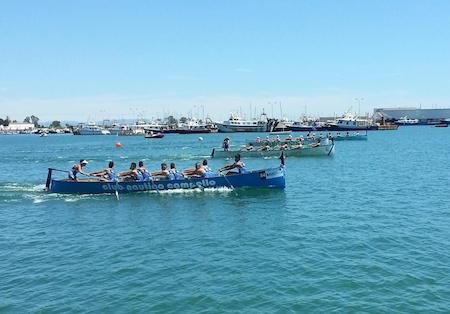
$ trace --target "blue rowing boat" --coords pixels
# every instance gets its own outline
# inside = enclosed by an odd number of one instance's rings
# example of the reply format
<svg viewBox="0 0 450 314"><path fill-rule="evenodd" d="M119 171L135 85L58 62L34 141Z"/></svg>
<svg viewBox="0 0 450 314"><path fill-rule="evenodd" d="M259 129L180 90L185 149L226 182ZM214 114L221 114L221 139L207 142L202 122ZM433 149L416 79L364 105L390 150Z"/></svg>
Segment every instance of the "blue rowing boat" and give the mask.
<svg viewBox="0 0 450 314"><path fill-rule="evenodd" d="M71 194L93 194L114 193L118 194L135 192L150 191L158 191L184 189L182 190L194 189L217 188L274 188L281 189L285 188L285 174L284 165L280 165L279 167L260 170L251 171L241 174L233 174L229 175L219 174L209 177L200 177L178 180L168 180L168 179L148 181L133 181L113 182L101 181L90 179L76 181L68 179L52 179L53 172L67 172L61 170L49 168L46 186L47 191L52 193Z"/></svg>

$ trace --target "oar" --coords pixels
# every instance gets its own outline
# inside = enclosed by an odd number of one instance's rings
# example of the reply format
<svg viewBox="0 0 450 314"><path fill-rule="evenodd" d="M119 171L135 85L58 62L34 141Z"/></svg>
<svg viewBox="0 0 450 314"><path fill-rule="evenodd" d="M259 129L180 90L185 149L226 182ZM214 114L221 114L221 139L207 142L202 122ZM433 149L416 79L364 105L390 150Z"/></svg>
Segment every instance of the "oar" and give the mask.
<svg viewBox="0 0 450 314"><path fill-rule="evenodd" d="M233 192L235 192L236 196L237 194L237 193L234 187L231 183L226 176L227 175L224 175L222 171L218 172L223 176L226 181L230 186Z"/></svg>
<svg viewBox="0 0 450 314"><path fill-rule="evenodd" d="M279 157L281 164L282 167L286 166L285 165L285 155L283 150L282 153L280 157Z"/></svg>
<svg viewBox="0 0 450 314"><path fill-rule="evenodd" d="M150 181L152 185L155 185L157 193L158 194L160 194L159 187L158 189L158 184L154 183L154 181L152 178Z"/></svg>
<svg viewBox="0 0 450 314"><path fill-rule="evenodd" d="M116 183L115 187L116 187L115 191L115 195L118 202L120 200L118 190L118 181L116 178Z"/></svg>

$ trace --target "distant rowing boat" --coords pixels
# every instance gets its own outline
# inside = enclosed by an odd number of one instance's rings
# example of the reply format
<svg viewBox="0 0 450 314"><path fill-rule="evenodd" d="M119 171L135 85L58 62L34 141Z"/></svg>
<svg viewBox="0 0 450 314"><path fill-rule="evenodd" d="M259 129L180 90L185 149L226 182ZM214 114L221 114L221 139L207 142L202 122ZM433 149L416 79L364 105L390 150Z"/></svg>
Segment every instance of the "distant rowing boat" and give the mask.
<svg viewBox="0 0 450 314"><path fill-rule="evenodd" d="M330 156L334 154L336 144L332 143L327 145L312 146L292 147L283 150L279 149L270 149L266 150L260 149L256 149L250 150L244 149L232 151L226 151L214 149L211 154L211 158L231 158L238 154L242 157L268 157L279 156L283 152L286 157L296 157L319 156Z"/></svg>
<svg viewBox="0 0 450 314"><path fill-rule="evenodd" d="M47 191L51 193L72 194L102 194L106 193L115 194L149 191L158 191L183 189L181 190L213 188L264 188L285 189L285 175L284 164L279 167L259 170L249 171L242 174L235 174L229 175L219 174L209 177L200 177L178 180L170 180L166 179L141 182L142 181L120 182L105 182L91 179L74 181L66 179L59 180L51 178L54 171L65 172L65 171L49 168L46 186Z"/></svg>
<svg viewBox="0 0 450 314"><path fill-rule="evenodd" d="M335 136L334 135L333 140L338 141L356 141L367 140L368 138L367 134L363 135L353 135Z"/></svg>
<svg viewBox="0 0 450 314"><path fill-rule="evenodd" d="M328 145L332 142L327 138L317 137L307 137L303 138L302 136L301 140L293 138L279 139L265 139L257 141L256 140L250 141L252 140L247 140L247 145L249 145L255 147L255 148L264 146L275 147L280 145L284 145L286 144L290 146L299 144L300 142L305 145L306 144L312 144L320 142L323 145Z"/></svg>
<svg viewBox="0 0 450 314"><path fill-rule="evenodd" d="M288 130L289 131L282 130L284 131L272 131L268 134L273 135L288 135L292 133L292 131Z"/></svg>

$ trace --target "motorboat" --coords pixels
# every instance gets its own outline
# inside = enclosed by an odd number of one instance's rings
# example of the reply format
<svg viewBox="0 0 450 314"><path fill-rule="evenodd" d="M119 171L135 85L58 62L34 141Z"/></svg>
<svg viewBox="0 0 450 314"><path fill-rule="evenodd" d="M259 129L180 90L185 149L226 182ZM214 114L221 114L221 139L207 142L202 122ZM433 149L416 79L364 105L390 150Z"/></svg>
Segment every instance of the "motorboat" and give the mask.
<svg viewBox="0 0 450 314"><path fill-rule="evenodd" d="M267 117L265 113L263 113L259 120L245 120L235 114L231 114L229 119L221 123L217 123L218 130L223 133L244 132L266 132L268 128L268 121Z"/></svg>

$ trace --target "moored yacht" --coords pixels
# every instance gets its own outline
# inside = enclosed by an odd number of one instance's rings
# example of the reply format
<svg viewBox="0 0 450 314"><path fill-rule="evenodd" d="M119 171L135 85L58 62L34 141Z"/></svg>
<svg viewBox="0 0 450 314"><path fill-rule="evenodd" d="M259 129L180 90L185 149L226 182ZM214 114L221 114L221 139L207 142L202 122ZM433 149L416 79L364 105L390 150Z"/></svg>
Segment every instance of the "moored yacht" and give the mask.
<svg viewBox="0 0 450 314"><path fill-rule="evenodd" d="M369 130L373 128L371 121L369 119L361 118L355 115L350 112L346 112L343 116L332 121L328 121L328 122L325 128L330 131L349 130Z"/></svg>
<svg viewBox="0 0 450 314"><path fill-rule="evenodd" d="M217 127L211 122L205 121L207 122L198 121L195 119L191 119L184 123L179 124L178 128L177 129L177 133L182 134L195 134L212 133L217 132Z"/></svg>
<svg viewBox="0 0 450 314"><path fill-rule="evenodd" d="M419 124L419 120L417 119L408 119L407 116L403 116L405 117L402 117L394 123L396 123L398 125L415 125Z"/></svg>
<svg viewBox="0 0 450 314"><path fill-rule="evenodd" d="M290 127L291 130L296 132L323 131L326 123L319 120L319 118L316 119L303 117L299 119L301 120L300 121L296 121L291 124Z"/></svg>
<svg viewBox="0 0 450 314"><path fill-rule="evenodd" d="M259 120L245 120L232 113L229 119L221 123L217 123L217 125L219 132L227 133L240 132L266 132L268 128L268 121L267 117L264 112Z"/></svg>
<svg viewBox="0 0 450 314"><path fill-rule="evenodd" d="M95 122L90 122L87 124L80 124L76 130L74 131L74 135L111 135L110 131L107 130L95 124Z"/></svg>

